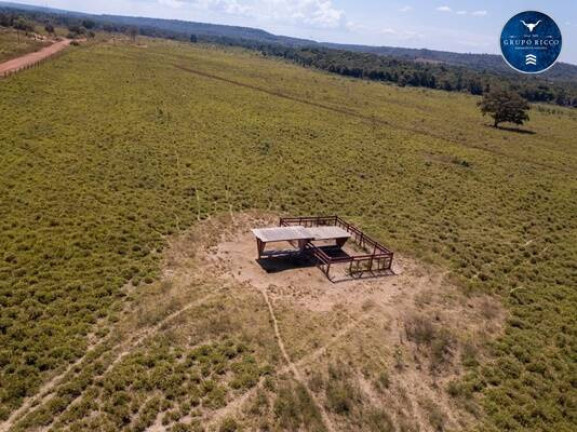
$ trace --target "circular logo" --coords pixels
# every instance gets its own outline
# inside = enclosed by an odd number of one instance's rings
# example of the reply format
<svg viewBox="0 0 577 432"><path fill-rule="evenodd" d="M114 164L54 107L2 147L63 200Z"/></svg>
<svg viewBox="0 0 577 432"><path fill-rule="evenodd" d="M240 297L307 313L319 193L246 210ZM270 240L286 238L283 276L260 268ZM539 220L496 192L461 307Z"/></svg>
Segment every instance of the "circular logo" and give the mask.
<svg viewBox="0 0 577 432"><path fill-rule="evenodd" d="M561 32L554 20L544 13L533 11L526 11L516 15L506 23L501 34L500 43L502 54L509 66L522 73L534 74L541 73L552 67L560 55L562 46L562 37Z"/></svg>

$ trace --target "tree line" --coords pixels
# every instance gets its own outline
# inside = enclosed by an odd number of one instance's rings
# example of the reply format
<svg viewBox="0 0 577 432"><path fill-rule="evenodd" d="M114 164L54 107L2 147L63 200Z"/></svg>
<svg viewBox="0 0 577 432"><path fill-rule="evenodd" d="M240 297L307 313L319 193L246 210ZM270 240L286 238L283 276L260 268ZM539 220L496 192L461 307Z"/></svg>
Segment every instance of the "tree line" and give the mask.
<svg viewBox="0 0 577 432"><path fill-rule="evenodd" d="M529 77L511 77L493 72L478 72L465 67L447 65L435 63L404 60L379 55L323 48L294 48L276 45L261 45L256 47L263 55L281 57L303 66L316 68L341 75L362 79L395 83L400 86L410 86L458 92L465 92L475 95L482 95L494 89L506 89L517 92L524 98L531 102L551 103L563 106L577 107L577 84L550 82Z"/></svg>
<svg viewBox="0 0 577 432"><path fill-rule="evenodd" d="M8 27L12 28L29 33L33 33L35 30L35 25L30 21L24 17L16 14L8 13L0 13L0 27Z"/></svg>
<svg viewBox="0 0 577 432"><path fill-rule="evenodd" d="M37 24L43 25L44 30L50 35L56 36L55 24L58 24L51 20L33 21L24 16L12 13L0 12L0 27L11 28L17 30L26 32L28 34L37 32ZM96 26L96 23L90 20L83 20L77 23L69 23L66 27L68 31L67 38L74 39L80 37L87 37L92 38L96 36L93 30Z"/></svg>
<svg viewBox="0 0 577 432"><path fill-rule="evenodd" d="M344 76L375 81L389 82L402 86L422 87L453 92L464 92L476 95L483 95L494 89L504 89L517 92L524 98L531 102L547 103L573 107L577 107L577 82L550 81L540 77L526 77L485 70L480 71L467 66L448 65L440 62L405 59L377 54L315 46L293 46L289 43L270 42L254 39L254 29L234 29L240 36L233 37L220 35L209 25L165 20L141 20L129 17L97 16L74 14L63 14L38 10L30 11L19 11L16 15L13 10L0 7L0 26L8 26L27 31L34 31L33 22L49 26L59 26L68 28L70 38L92 36L96 30L127 34L134 40L138 35L192 42L202 42L241 47L257 51L266 56L280 57L305 67L312 67ZM196 29L197 33L191 33L185 23Z"/></svg>

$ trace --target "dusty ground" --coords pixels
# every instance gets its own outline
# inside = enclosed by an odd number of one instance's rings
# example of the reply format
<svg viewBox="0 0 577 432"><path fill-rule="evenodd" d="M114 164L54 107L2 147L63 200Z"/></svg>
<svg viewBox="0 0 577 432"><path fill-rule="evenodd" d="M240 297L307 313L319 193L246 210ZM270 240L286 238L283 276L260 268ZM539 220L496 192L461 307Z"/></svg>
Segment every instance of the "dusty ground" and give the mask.
<svg viewBox="0 0 577 432"><path fill-rule="evenodd" d="M71 40L66 39L54 43L40 50L8 61L0 64L0 77L10 74L34 65L47 58L61 51L70 45Z"/></svg>
<svg viewBox="0 0 577 432"><path fill-rule="evenodd" d="M463 358L483 362L485 342L500 333L505 314L498 303L489 297L467 297L447 280L447 273L405 256L395 255L393 276L332 283L314 266L277 266L269 273L256 260L256 245L249 228L276 225L276 215L233 214L201 222L190 230L167 240L160 280L150 285L126 286L126 294L134 299L124 307L117 323L110 328L103 322L104 338L96 328L88 353L42 386L41 390L0 426L0 430L111 430L188 431L215 430L416 431L467 430L481 415L474 400L464 403L448 394L448 384L464 375ZM245 347L246 354L230 361L216 356L219 372L204 371L201 378L193 378L201 370L185 359L196 358L199 347L230 343ZM154 377L168 369L182 378L178 382L156 386L157 380L143 384L143 377ZM130 416L112 401L120 394L130 401ZM221 392L215 403L214 393L205 389L209 382Z"/></svg>
<svg viewBox="0 0 577 432"><path fill-rule="evenodd" d="M331 311L338 305L357 308L369 299L384 299L401 292L402 276L406 270L411 270L411 261L401 257L396 258L393 264L394 275L357 280L350 278L335 283L328 280L325 276L314 264L300 260L279 258L269 265L264 258L260 263L256 259L256 249L254 237L251 232L242 232L232 241L224 241L219 244L214 255L207 258L240 282L249 284L260 289L269 289L273 296L290 298L297 306L318 312ZM333 269L333 273L343 274L347 266L343 265Z"/></svg>
<svg viewBox="0 0 577 432"><path fill-rule="evenodd" d="M234 279L249 289L255 289L267 296L274 308L271 312L279 323L279 339L287 353L287 359L307 381L317 371L344 357L352 365L364 403L387 407L393 424L411 430L462 429L474 421L473 414L462 410L447 393L446 386L464 372L461 363L463 344L481 358L483 343L500 332L505 315L499 304L489 297L466 297L446 279L447 273L396 253L393 266L394 275L376 278L332 283L314 266L307 266L300 262L268 266L257 262L255 239L248 228L275 225L275 217L237 216L236 226L222 236L219 242L206 251L204 258L218 277ZM390 383L386 391L377 391L374 384L362 372L363 368L375 362L388 374ZM288 317L314 321L312 327L297 330ZM335 417L332 428L351 428L346 418L329 413L328 417ZM326 408L322 395L318 395L319 406ZM434 344L441 344L441 353L430 353L437 349Z"/></svg>

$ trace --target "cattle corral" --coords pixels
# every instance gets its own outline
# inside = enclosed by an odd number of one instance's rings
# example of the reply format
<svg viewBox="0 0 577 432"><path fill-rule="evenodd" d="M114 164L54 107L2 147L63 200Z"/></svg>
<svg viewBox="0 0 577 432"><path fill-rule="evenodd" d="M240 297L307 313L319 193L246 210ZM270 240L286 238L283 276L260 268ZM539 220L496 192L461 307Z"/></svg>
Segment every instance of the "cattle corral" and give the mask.
<svg viewBox="0 0 577 432"><path fill-rule="evenodd" d="M349 223L338 216L280 217L279 227L253 229L257 244L258 260L262 260L289 257L305 258L313 261L316 266L324 273L329 280L334 280L330 269L337 265L348 265L347 274L352 277L363 277L364 275L379 276L392 274L393 252L370 237L357 227ZM270 243L282 243L290 243L292 249L271 250L266 251L266 245ZM347 244L349 239L353 245Z"/></svg>

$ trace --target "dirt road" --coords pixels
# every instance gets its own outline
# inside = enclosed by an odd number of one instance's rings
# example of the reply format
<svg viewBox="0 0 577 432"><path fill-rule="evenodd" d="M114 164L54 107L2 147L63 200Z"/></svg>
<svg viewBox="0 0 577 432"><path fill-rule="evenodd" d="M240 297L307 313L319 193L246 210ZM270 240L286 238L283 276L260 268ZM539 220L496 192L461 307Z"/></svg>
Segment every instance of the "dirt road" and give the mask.
<svg viewBox="0 0 577 432"><path fill-rule="evenodd" d="M8 61L0 64L0 77L7 75L35 64L53 55L67 47L72 41L67 39L55 43L36 52L31 53Z"/></svg>

